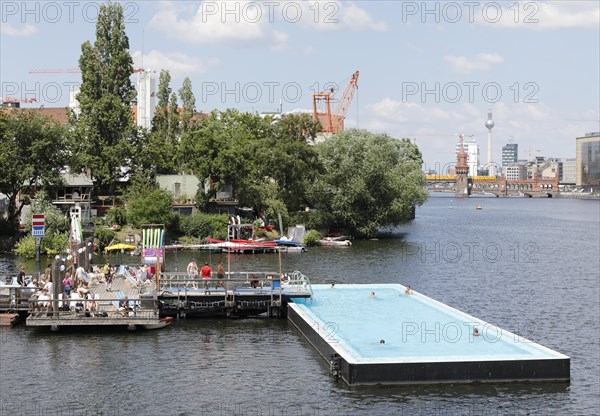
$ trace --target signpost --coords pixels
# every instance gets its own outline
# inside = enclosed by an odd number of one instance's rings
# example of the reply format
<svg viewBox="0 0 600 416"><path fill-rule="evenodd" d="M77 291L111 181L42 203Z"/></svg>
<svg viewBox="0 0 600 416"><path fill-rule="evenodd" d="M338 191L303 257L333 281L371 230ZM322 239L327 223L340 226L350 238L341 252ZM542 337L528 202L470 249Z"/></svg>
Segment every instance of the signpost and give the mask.
<svg viewBox="0 0 600 416"><path fill-rule="evenodd" d="M45 231L45 221L44 214L32 214L32 235L35 239L36 245L36 262L39 275L40 269L39 265L40 259L40 245L41 239L44 235Z"/></svg>

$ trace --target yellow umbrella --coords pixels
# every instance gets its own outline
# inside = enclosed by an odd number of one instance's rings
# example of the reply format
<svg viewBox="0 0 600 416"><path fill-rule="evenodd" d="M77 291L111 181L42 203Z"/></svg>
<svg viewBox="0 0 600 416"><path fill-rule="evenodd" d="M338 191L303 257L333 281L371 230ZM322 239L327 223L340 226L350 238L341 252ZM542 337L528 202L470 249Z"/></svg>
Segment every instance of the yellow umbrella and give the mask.
<svg viewBox="0 0 600 416"><path fill-rule="evenodd" d="M116 244L104 248L105 251L111 251L130 250L135 250L136 248L137 247L132 245L122 243Z"/></svg>

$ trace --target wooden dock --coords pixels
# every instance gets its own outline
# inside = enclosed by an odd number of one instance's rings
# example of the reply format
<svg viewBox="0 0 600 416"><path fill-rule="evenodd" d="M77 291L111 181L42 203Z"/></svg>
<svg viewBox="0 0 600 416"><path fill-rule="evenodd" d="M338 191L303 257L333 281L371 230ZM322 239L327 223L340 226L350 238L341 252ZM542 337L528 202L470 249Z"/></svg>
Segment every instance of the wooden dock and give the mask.
<svg viewBox="0 0 600 416"><path fill-rule="evenodd" d="M77 299L61 300L52 300L53 308L49 311L45 310L37 311L37 299L30 299L29 315L26 320L26 325L34 327L51 327L54 331L64 326L74 327L107 326L124 326L129 329L148 328L159 326L160 322L160 317L154 282L149 282L144 285L138 286L124 276L114 275L110 292L105 282L97 283L89 288L90 299L81 299L84 308L76 308ZM119 302L126 297L128 298L131 311L119 311ZM91 300L95 302L96 308L94 312L85 310L85 305Z"/></svg>
<svg viewBox="0 0 600 416"><path fill-rule="evenodd" d="M107 326L154 329L163 326L165 319L193 317L240 317L265 315L271 317L285 317L288 303L294 298L309 298L313 294L309 279L299 272L281 275L276 272L237 272L227 273L225 278L200 279L179 273L160 273L158 284L154 279L141 284L126 267L121 267L118 274L114 275L110 291L106 282L94 282L88 287L90 299L73 299L63 300L60 294L57 299L51 301L52 306L49 310L38 306L37 294L18 288L9 288L12 296L4 296L12 309L18 308L22 316L28 315L25 321L27 326L36 327L49 327L53 330L57 330L61 327L103 327ZM127 296L131 310L126 312L119 308L119 304ZM87 310L92 300L95 304L95 311Z"/></svg>

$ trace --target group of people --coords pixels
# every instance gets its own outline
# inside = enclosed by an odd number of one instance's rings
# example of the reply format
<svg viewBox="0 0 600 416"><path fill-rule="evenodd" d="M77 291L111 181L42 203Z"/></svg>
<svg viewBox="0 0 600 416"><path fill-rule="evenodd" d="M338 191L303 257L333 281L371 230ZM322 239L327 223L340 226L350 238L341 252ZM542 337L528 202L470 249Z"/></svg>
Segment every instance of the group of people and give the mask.
<svg viewBox="0 0 600 416"><path fill-rule="evenodd" d="M187 265L187 273L189 278L192 282L192 285L194 289L198 288L196 280L197 280L199 275L202 280L204 280L204 284L205 294L210 294L209 280L213 278L213 271L211 266L206 261L199 271L197 261L198 260L194 259ZM226 288L224 281L225 277L225 272L222 261L219 261L218 263L216 276L217 280L215 284L215 289L222 286L225 290Z"/></svg>

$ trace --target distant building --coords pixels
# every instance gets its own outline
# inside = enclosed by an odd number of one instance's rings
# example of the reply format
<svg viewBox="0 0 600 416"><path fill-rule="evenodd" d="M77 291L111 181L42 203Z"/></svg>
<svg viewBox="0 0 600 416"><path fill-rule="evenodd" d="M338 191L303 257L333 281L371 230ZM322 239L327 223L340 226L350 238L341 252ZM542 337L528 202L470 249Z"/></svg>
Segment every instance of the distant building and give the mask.
<svg viewBox="0 0 600 416"><path fill-rule="evenodd" d="M137 126L142 127L147 129L151 129L155 111L156 81L156 72L149 70L142 70L138 72L137 91L137 103L136 122Z"/></svg>
<svg viewBox="0 0 600 416"><path fill-rule="evenodd" d="M509 143L502 147L502 165L503 169L507 165L519 162L518 161L518 144L514 143Z"/></svg>
<svg viewBox="0 0 600 416"><path fill-rule="evenodd" d="M585 136L576 138L576 185L587 190L597 190L600 186L600 132L584 134Z"/></svg>
<svg viewBox="0 0 600 416"><path fill-rule="evenodd" d="M467 155L467 163L469 167L469 176L473 177L478 175L479 165L479 160L480 150L477 142L473 139L463 142L463 147ZM459 150L459 143L456 146L456 154Z"/></svg>
<svg viewBox="0 0 600 416"><path fill-rule="evenodd" d="M190 215L196 212L196 195L200 186L200 182L195 175L187 175L157 175L156 180L160 188L171 192L173 196L173 211L177 212L181 215Z"/></svg>
<svg viewBox="0 0 600 416"><path fill-rule="evenodd" d="M561 183L565 184L574 185L576 184L577 176L577 167L576 158L567 158L563 163L563 173Z"/></svg>
<svg viewBox="0 0 600 416"><path fill-rule="evenodd" d="M554 178L560 173L559 164L557 161L552 160L550 161L546 161L538 167L538 175L543 178Z"/></svg>
<svg viewBox="0 0 600 416"><path fill-rule="evenodd" d="M523 180L527 178L527 165L523 163L511 163L503 166L504 174L507 180Z"/></svg>

